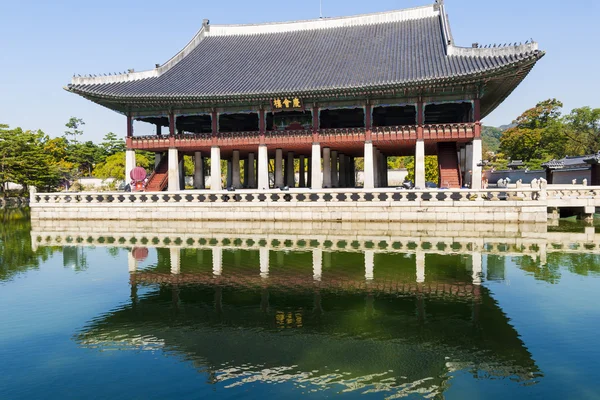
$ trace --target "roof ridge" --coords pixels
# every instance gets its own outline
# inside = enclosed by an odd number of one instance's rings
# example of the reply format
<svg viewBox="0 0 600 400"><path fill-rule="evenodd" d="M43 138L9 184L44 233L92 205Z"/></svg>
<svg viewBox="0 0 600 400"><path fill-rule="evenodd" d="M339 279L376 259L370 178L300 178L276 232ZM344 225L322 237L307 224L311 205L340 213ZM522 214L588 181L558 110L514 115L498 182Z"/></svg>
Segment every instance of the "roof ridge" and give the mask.
<svg viewBox="0 0 600 400"><path fill-rule="evenodd" d="M273 22L261 24L227 25L210 25L207 19L203 20L202 27L183 49L162 65L157 65L155 69L138 72L131 72L109 76L96 76L73 77L71 83L75 85L84 85L126 82L156 77L165 73L194 50L205 37L220 36L251 35L300 31L318 29L329 29L339 27L358 26L382 23L398 22L439 16L440 11L436 8L434 3L429 5L404 9L330 18L321 18L317 19L282 22Z"/></svg>
<svg viewBox="0 0 600 400"><path fill-rule="evenodd" d="M377 17L392 16L392 15L400 20L419 19L437 16L439 13L434 7L434 3L429 5L371 13L357 14L348 16L326 17L302 20L281 21L269 22L254 24L220 24L210 25L211 31L211 35L215 35L213 29L236 28L276 27L295 24L301 25L308 24L317 24L326 25L337 22L354 20L353 23L341 25L344 26L363 25L371 23L393 22L396 19L386 19L382 21L377 21ZM274 32L281 32L280 29ZM313 29L309 27L304 29ZM296 30L303 30L301 29L293 29Z"/></svg>

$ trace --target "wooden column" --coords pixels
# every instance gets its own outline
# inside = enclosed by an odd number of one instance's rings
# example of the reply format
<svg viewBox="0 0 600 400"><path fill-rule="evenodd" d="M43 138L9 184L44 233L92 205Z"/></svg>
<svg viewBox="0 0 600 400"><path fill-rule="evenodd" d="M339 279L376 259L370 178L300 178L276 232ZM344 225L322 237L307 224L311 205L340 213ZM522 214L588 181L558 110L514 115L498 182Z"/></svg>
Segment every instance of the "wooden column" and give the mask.
<svg viewBox="0 0 600 400"><path fill-rule="evenodd" d="M265 142L266 126L266 113L264 109L260 109L259 112L259 142L260 144L264 144Z"/></svg>
<svg viewBox="0 0 600 400"><path fill-rule="evenodd" d="M175 145L175 129L176 123L175 118L176 118L173 112L169 112L169 144L172 149Z"/></svg>
<svg viewBox="0 0 600 400"><path fill-rule="evenodd" d="M424 104L420 99L417 105L417 139L422 141L423 137L424 114Z"/></svg>
<svg viewBox="0 0 600 400"><path fill-rule="evenodd" d="M481 136L481 125L480 104L480 99L475 99L474 102L474 114L475 130L474 134L475 138L480 138Z"/></svg>
<svg viewBox="0 0 600 400"><path fill-rule="evenodd" d="M218 113L216 110L211 112L211 122L212 142L212 146L216 146L217 142L218 130Z"/></svg>
<svg viewBox="0 0 600 400"><path fill-rule="evenodd" d="M372 138L372 105L368 102L365 107L365 140L371 140Z"/></svg>
<svg viewBox="0 0 600 400"><path fill-rule="evenodd" d="M127 116L127 129L126 133L127 137L132 137L133 135L133 119L131 115L129 113Z"/></svg>
<svg viewBox="0 0 600 400"><path fill-rule="evenodd" d="M175 124L175 116L173 112L169 113L169 135L174 136L176 131Z"/></svg>
<svg viewBox="0 0 600 400"><path fill-rule="evenodd" d="M318 137L320 125L319 127L319 109L318 105L314 104L312 111L313 123L313 143L317 143L319 142Z"/></svg>

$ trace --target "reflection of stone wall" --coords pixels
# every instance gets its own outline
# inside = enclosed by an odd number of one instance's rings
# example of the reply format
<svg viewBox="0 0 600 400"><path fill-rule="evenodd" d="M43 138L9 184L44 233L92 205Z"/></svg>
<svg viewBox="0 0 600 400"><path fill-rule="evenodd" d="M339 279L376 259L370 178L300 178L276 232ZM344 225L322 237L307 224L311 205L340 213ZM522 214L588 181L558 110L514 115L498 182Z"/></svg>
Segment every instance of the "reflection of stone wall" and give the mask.
<svg viewBox="0 0 600 400"><path fill-rule="evenodd" d="M0 208L11 207L17 207L24 206L28 205L30 199L26 198L15 197L7 198L1 198L0 196Z"/></svg>

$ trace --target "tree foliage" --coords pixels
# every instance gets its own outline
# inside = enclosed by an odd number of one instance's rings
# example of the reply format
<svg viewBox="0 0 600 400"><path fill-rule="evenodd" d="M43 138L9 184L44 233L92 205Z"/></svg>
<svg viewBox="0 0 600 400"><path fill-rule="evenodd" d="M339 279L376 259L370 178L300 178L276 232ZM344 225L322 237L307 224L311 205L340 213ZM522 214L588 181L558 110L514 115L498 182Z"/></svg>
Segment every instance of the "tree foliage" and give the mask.
<svg viewBox="0 0 600 400"><path fill-rule="evenodd" d="M122 179L125 175L125 152L119 152L107 157L104 162L97 165L94 172L95 176L102 179L113 178L117 178ZM154 166L154 161L149 159L145 154L141 153L136 155L136 165L144 168L148 171L152 170Z"/></svg>

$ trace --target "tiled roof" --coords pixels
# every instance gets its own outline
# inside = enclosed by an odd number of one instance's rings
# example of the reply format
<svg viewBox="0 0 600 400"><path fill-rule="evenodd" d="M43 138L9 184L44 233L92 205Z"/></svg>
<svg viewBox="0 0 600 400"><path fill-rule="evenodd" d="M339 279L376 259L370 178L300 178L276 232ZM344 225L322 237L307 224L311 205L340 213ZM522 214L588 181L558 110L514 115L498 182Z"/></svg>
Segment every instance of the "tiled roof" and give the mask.
<svg viewBox="0 0 600 400"><path fill-rule="evenodd" d="M442 5L432 5L426 7L361 16L275 24L232 26L205 25L188 46L166 63L150 71L99 77L75 77L67 89L82 95L107 99L215 99L240 96L264 95L282 93L325 93L329 91L392 88L479 76L528 62L532 64L543 55L535 43L494 48L462 48L454 46Z"/></svg>
<svg viewBox="0 0 600 400"><path fill-rule="evenodd" d="M541 165L550 169L558 169L581 168L585 168L589 167L589 164L600 163L600 153L582 156L568 156L560 160L554 159L550 161Z"/></svg>

